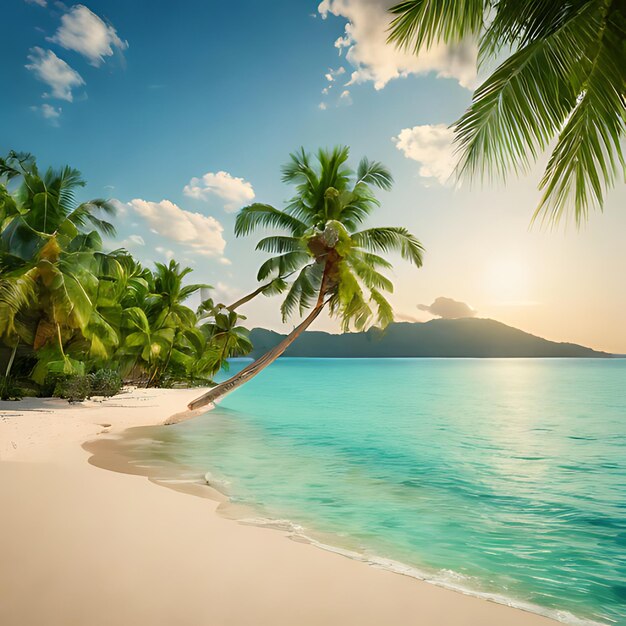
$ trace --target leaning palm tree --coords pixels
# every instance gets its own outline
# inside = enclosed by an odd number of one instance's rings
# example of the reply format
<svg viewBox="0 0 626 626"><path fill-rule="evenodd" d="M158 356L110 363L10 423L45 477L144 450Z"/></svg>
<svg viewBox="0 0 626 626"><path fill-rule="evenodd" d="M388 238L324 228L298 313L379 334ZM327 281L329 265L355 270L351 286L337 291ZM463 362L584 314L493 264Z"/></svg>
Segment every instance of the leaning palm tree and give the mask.
<svg viewBox="0 0 626 626"><path fill-rule="evenodd" d="M472 104L455 125L456 140L460 155L459 173L471 175L505 175L510 170L525 170L549 145L553 148L539 186L543 193L533 219L539 216L555 223L572 209L577 225L586 219L591 208L602 208L606 191L626 176L622 145L626 132L626 4L611 0L461 0L453 2L433 2L425 0L405 0L390 9L394 16L388 41L416 53L436 42L455 43L468 36L480 39L479 60L483 62L502 57L507 57L474 93Z"/></svg>
<svg viewBox="0 0 626 626"><path fill-rule="evenodd" d="M242 209L236 219L235 230L236 236L247 235L260 228L278 228L282 233L261 239L256 246L258 250L275 254L261 265L257 278L262 282L290 275L295 276L288 288L280 310L284 321L296 312L307 316L288 336L275 347L226 381L218 385L189 404L191 410L205 406L248 381L278 358L321 313L327 307L331 316L339 318L344 330L364 328L375 318L382 327L393 321L392 308L383 293L393 291L393 284L380 270L390 269L391 263L377 253L396 251L404 258L418 267L422 265L423 248L419 241L403 227L380 227L361 229L363 223L380 204L373 192L374 188L390 190L393 177L382 164L362 159L355 173L347 165L349 151L347 147L338 147L331 151L321 150L317 153L317 163L303 150L293 155L283 170L283 182L296 184L296 193L283 211L266 204L253 204Z"/></svg>

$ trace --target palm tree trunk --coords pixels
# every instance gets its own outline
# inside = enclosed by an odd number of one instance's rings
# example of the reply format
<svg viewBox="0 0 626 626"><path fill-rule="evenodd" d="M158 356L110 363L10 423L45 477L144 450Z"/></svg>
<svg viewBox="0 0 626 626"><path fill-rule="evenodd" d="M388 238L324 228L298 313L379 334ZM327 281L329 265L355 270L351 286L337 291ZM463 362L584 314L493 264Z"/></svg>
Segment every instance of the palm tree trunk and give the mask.
<svg viewBox="0 0 626 626"><path fill-rule="evenodd" d="M226 308L230 311L234 311L239 307L253 299L263 291L269 285L263 285L252 292L243 297L227 307Z"/></svg>
<svg viewBox="0 0 626 626"><path fill-rule="evenodd" d="M16 344L13 348L12 352L7 365L5 373L5 378L8 379L12 368L16 354L17 348L18 348L18 344Z"/></svg>
<svg viewBox="0 0 626 626"><path fill-rule="evenodd" d="M247 382L282 355L285 351L312 323L320 314L326 303L323 297L323 291L321 291L316 305L309 315L281 342L238 373L188 404L189 410L195 410L214 402L221 397Z"/></svg>

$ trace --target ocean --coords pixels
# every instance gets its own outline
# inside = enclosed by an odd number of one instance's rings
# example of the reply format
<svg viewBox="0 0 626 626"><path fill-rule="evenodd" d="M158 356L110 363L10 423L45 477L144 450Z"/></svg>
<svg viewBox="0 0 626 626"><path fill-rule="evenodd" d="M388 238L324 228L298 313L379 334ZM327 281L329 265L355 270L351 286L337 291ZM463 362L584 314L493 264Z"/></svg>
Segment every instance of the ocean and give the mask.
<svg viewBox="0 0 626 626"><path fill-rule="evenodd" d="M212 412L176 426L143 429L131 452L141 463L185 466L189 476L203 476L252 514L255 523L280 526L356 558L439 584L538 612L571 623L626 624L626 359L282 359L227 397Z"/></svg>

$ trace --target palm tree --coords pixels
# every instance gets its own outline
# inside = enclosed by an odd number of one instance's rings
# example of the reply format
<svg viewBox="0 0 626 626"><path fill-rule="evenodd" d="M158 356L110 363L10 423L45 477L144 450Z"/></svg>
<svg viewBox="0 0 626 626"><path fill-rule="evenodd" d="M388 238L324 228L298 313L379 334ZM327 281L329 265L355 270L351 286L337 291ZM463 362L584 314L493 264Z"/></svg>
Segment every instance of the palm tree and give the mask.
<svg viewBox="0 0 626 626"><path fill-rule="evenodd" d="M10 395L9 375L15 371L46 389L51 375L84 375L100 368L119 369L121 374L150 385L181 381L208 383L229 357L250 352L251 345L234 309L259 294L279 291L286 285L282 279L274 279L229 308L213 305L202 317L186 305L189 297L206 285L184 283L190 271L172 260L167 265L157 263L153 271L140 265L125 249L104 252L101 234L114 234L113 226L99 217L98 213L113 214L114 207L102 199L78 204L74 194L84 183L78 171L68 167L40 173L32 155L11 152L7 158L0 158L0 359L3 375L0 379L0 396Z"/></svg>
<svg viewBox="0 0 626 626"><path fill-rule="evenodd" d="M6 159L0 159L0 180L22 182L12 195L4 185L0 185L0 269L3 285L0 295L0 308L8 312L7 325L2 330L6 344L13 348L6 371L10 372L17 346L22 340L36 352L38 363L33 373L33 379L41 381L49 371L56 370L68 373L84 366L69 355L66 348L84 339L92 345L100 343L94 328L88 329L94 313L98 284L95 253L101 249L102 242L98 231L110 235L116 232L110 223L98 217L96 213L115 214L115 208L107 201L98 199L78 204L75 198L76 190L86 184L78 171L67 166L57 171L50 168L41 176L32 155L11 152ZM89 225L96 229L91 231L84 230Z"/></svg>
<svg viewBox="0 0 626 626"><path fill-rule="evenodd" d="M586 219L591 208L602 208L606 191L625 176L626 168L621 145L626 134L626 4L613 0L461 0L453 2L432 2L425 0L406 0L394 6L389 41L417 53L435 42L455 43L468 36L480 39L479 60L483 63L496 57L507 57L474 93L472 104L455 125L456 140L460 156L458 171L471 176L489 174L506 175L509 170L524 170L555 141L540 185L543 194L534 215L555 223L572 209L577 225Z"/></svg>
<svg viewBox="0 0 626 626"><path fill-rule="evenodd" d="M154 272L146 274L138 264L125 262L126 274L125 293L120 301L122 308L122 346L117 354L124 361L124 371L147 376L146 381L147 386L159 385L172 368L187 367L196 344L189 342L189 333L196 330L197 318L195 312L183 303L194 293L210 286L202 284L183 285L185 277L191 272L191 268L183 268L173 259L168 265L156 263Z"/></svg>
<svg viewBox="0 0 626 626"><path fill-rule="evenodd" d="M260 282L290 275L296 276L289 286L281 308L284 321L297 311L301 315L309 311L305 318L282 342L232 377L189 404L189 409L196 409L212 402L251 379L278 358L320 314L327 305L331 315L340 319L343 329L362 329L375 317L383 327L393 320L392 308L382 292L392 292L393 284L379 271L391 268L391 264L377 253L395 251L418 267L422 265L423 248L419 241L403 227L381 227L361 229L362 224L380 204L372 188L390 190L393 177L382 164L363 158L355 172L347 166L349 151L348 147L337 147L331 151L318 150L316 165L304 150L292 155L289 162L283 169L283 182L296 185L296 193L283 211L266 204L256 203L242 209L236 217L235 234L247 235L260 228L278 228L282 233L260 239L256 249L275 254L261 265L257 277Z"/></svg>

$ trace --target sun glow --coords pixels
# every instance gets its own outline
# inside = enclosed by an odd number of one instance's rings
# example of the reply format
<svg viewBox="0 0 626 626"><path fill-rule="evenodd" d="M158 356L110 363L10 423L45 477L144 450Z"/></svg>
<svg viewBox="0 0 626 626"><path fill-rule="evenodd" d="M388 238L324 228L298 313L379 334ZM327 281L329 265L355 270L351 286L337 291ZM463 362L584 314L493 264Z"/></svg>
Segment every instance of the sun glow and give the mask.
<svg viewBox="0 0 626 626"><path fill-rule="evenodd" d="M505 304L520 303L528 301L529 297L529 276L528 265L521 259L513 257L506 257L501 259L486 269L484 283L487 294L498 304Z"/></svg>

